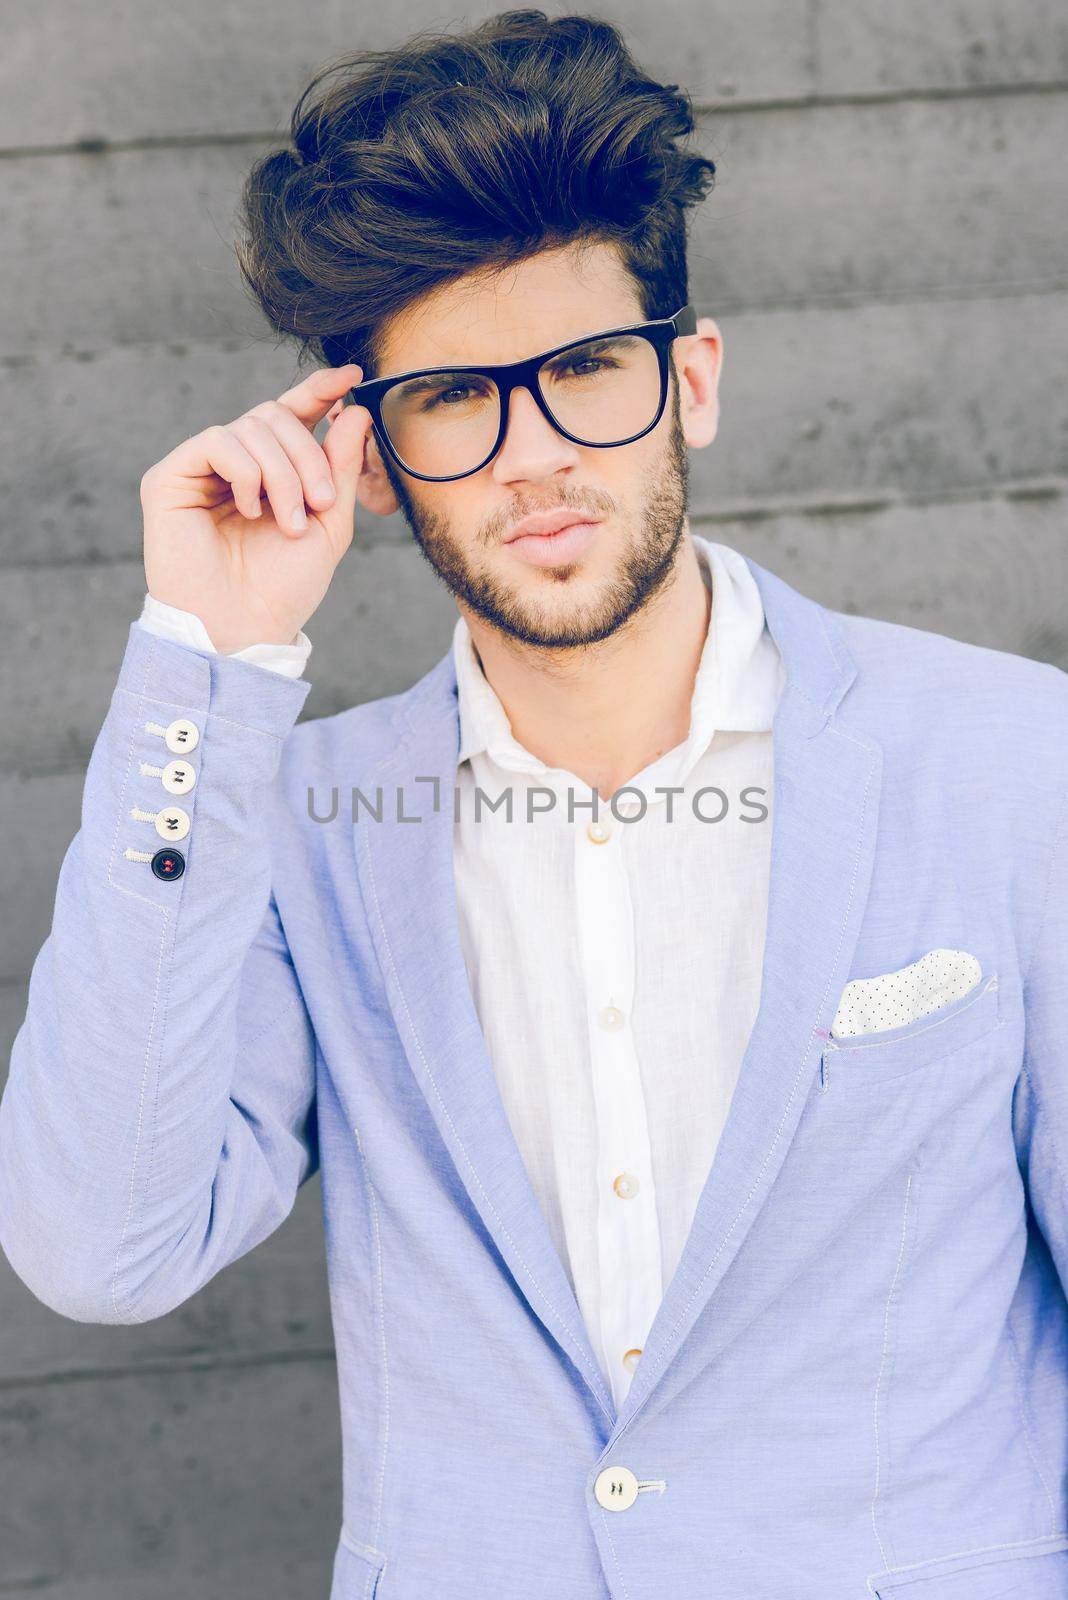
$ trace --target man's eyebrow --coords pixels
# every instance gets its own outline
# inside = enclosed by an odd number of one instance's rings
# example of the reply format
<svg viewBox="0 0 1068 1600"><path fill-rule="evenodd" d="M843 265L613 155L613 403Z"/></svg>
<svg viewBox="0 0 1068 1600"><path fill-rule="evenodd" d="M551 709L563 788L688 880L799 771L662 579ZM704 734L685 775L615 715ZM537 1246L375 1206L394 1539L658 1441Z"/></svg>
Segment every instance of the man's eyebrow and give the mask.
<svg viewBox="0 0 1068 1600"><path fill-rule="evenodd" d="M461 365L454 368L441 368L421 374L417 373L413 377L397 379L397 386L405 394L419 394L440 386L445 381L451 378L473 376L477 370L473 368L465 370Z"/></svg>
<svg viewBox="0 0 1068 1600"><path fill-rule="evenodd" d="M488 361L481 366L475 362L463 363L431 369L416 369L411 377L398 376L395 381L405 394L417 394L439 385L442 381L451 377L466 377L475 375L495 365L511 365L516 363L496 363ZM636 342L638 336L625 329L582 335L567 342L563 349L553 346L547 360L562 359L571 349L588 347L592 345L603 346Z"/></svg>
<svg viewBox="0 0 1068 1600"><path fill-rule="evenodd" d="M587 348L591 346L608 347L621 344L638 343L638 336L625 331L610 331L606 333L583 336L574 341L570 341L565 349L554 353L550 359L564 358L573 348Z"/></svg>

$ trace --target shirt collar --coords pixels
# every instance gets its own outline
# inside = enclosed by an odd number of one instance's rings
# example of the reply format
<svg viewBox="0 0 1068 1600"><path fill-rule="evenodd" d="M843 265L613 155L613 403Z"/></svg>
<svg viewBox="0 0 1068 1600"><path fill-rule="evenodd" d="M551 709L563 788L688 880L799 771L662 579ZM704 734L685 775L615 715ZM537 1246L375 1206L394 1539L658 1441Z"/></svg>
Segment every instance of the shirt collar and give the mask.
<svg viewBox="0 0 1068 1600"><path fill-rule="evenodd" d="M689 732L686 741L645 769L645 777L661 779L669 774L682 783L717 731L769 731L784 679L780 654L766 626L760 591L744 557L731 547L691 534L702 576L713 597L709 624L694 684ZM484 750L503 769L546 775L551 769L514 739L504 706L484 675L465 617L460 615L453 631L453 647L460 720L458 764Z"/></svg>

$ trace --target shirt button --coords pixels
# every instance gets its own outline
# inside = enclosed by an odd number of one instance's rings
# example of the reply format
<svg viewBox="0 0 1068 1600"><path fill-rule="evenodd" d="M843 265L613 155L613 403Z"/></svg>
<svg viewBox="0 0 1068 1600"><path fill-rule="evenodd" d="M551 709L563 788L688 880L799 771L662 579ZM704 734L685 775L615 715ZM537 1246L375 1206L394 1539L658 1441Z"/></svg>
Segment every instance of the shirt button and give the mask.
<svg viewBox="0 0 1068 1600"><path fill-rule="evenodd" d="M166 880L172 880L181 876L185 868L185 859L181 852L175 850L161 849L152 858L151 867L154 874L159 878Z"/></svg>
<svg viewBox="0 0 1068 1600"><path fill-rule="evenodd" d="M632 1373L636 1370L639 1360L642 1354L642 1348L632 1348L626 1352L622 1358L622 1362L628 1371Z"/></svg>
<svg viewBox="0 0 1068 1600"><path fill-rule="evenodd" d="M199 742L199 729L188 719L181 718L175 720L166 728L164 736L168 749L177 754L190 753Z"/></svg>
<svg viewBox="0 0 1068 1600"><path fill-rule="evenodd" d="M595 843L602 843L607 841L611 836L611 830L603 824L599 822L590 822L587 826L586 832L589 839Z"/></svg>
<svg viewBox="0 0 1068 1600"><path fill-rule="evenodd" d="M636 1476L631 1470L623 1466L606 1467L598 1476L594 1485L594 1495L599 1505L608 1510L621 1511L628 1509L634 1503L638 1492Z"/></svg>
<svg viewBox="0 0 1068 1600"><path fill-rule="evenodd" d="M625 1198L630 1198L637 1194L639 1189L639 1181L635 1175L625 1172L618 1175L613 1182L613 1188L618 1197Z"/></svg>
<svg viewBox="0 0 1068 1600"><path fill-rule="evenodd" d="M601 1009L598 1015L598 1019L602 1027L607 1030L615 1030L624 1025L624 1014L620 1009L614 1006L608 1006Z"/></svg>
<svg viewBox="0 0 1068 1600"><path fill-rule="evenodd" d="M192 789L196 781L196 771L187 761L175 760L170 762L162 769L161 780L164 788L170 793L184 793Z"/></svg>
<svg viewBox="0 0 1068 1600"><path fill-rule="evenodd" d="M155 820L155 829L160 836L166 839L180 839L186 836L190 827L190 819L188 813L179 806L170 806L158 811Z"/></svg>

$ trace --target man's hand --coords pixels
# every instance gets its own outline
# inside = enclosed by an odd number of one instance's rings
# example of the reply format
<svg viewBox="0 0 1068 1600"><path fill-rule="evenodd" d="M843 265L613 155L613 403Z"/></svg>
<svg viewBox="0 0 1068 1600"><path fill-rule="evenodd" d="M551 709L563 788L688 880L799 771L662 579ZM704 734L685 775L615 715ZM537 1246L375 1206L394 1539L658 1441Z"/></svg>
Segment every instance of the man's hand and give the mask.
<svg viewBox="0 0 1068 1600"><path fill-rule="evenodd" d="M180 444L145 473L140 488L144 522L144 561L148 591L157 599L200 616L217 651L229 653L253 643L290 643L321 603L336 568L355 535L356 488L371 420L366 408L341 403L346 391L361 380L361 367L321 368L274 400L265 401L228 424L211 426ZM330 412L331 424L321 446L311 430ZM295 528L293 516L306 514L306 529Z"/></svg>

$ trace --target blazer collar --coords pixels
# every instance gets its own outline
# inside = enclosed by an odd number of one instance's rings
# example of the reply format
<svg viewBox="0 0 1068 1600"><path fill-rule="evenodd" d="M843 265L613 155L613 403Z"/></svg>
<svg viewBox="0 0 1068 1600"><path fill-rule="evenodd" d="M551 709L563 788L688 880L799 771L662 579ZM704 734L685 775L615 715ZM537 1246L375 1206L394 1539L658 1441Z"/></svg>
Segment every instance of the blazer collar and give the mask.
<svg viewBox="0 0 1068 1600"><path fill-rule="evenodd" d="M392 708L396 740L365 781L384 788L383 820L353 824L356 869L393 1016L414 1073L477 1214L534 1313L571 1362L608 1441L614 1442L646 1405L660 1407L685 1380L687 1340L740 1248L782 1168L819 1060L820 1032L828 1031L858 938L872 871L882 765L882 749L868 733L843 724L838 707L858 671L832 614L747 557L786 676L772 726L774 770L770 891L759 1006L726 1121L682 1254L644 1345L643 1356L618 1416L508 1122L472 996L461 950L453 873L453 803L460 733L455 666L451 650ZM727 1336L715 1318L701 1329L700 1360L711 1361ZM764 1276L760 1293L775 1292ZM797 1269L783 1258L783 1274Z"/></svg>

